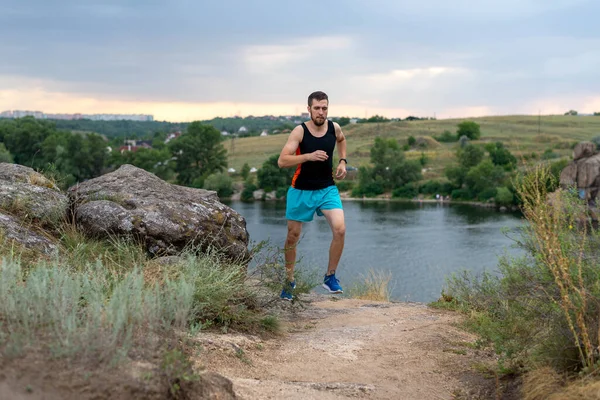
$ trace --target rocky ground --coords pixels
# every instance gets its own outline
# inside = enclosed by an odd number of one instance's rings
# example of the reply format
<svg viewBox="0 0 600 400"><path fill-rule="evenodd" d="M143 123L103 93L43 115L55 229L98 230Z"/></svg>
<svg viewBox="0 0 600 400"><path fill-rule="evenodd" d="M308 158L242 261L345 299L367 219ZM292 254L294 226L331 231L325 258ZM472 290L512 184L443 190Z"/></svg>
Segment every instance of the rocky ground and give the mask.
<svg viewBox="0 0 600 400"><path fill-rule="evenodd" d="M458 328L457 324L461 317L456 313L432 309L424 304L406 303L382 303L349 299L338 300L332 296L310 295L305 308L289 306L281 309L285 332L282 336L267 340L241 335L212 335L198 337L205 349L196 359L197 363L232 380L235 393L243 399L340 399L353 398L376 399L519 399L515 382L497 379L493 371L496 361L491 351L476 348L476 337Z"/></svg>

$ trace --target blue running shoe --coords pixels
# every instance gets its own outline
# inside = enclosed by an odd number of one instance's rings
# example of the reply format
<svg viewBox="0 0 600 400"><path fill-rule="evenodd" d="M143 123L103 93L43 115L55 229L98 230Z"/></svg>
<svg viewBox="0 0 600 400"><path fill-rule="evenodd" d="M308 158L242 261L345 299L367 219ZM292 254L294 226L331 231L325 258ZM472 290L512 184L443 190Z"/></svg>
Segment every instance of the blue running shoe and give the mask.
<svg viewBox="0 0 600 400"><path fill-rule="evenodd" d="M326 289L331 293L343 293L343 290L340 284L339 285L339 280L335 277L335 273L331 275L325 275L324 280L323 287Z"/></svg>
<svg viewBox="0 0 600 400"><path fill-rule="evenodd" d="M281 299L291 301L293 300L293 291L296 287L296 285L295 281L291 281L293 282L286 282L283 287L280 297Z"/></svg>

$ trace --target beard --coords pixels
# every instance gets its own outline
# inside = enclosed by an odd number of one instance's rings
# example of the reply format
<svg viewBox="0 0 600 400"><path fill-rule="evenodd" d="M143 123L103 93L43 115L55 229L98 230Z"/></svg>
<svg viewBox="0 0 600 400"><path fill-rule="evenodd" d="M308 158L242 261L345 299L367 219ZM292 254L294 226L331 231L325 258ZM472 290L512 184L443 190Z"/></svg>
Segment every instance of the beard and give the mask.
<svg viewBox="0 0 600 400"><path fill-rule="evenodd" d="M311 114L311 119L312 121L315 125L320 127L321 126L325 123L326 119L327 118L321 117L313 117Z"/></svg>

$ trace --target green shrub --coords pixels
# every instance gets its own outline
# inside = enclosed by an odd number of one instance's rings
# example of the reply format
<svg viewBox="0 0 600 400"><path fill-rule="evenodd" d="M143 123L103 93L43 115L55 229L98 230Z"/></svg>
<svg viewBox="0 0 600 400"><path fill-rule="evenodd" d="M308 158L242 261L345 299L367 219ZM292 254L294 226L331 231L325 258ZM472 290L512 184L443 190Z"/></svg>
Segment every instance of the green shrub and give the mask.
<svg viewBox="0 0 600 400"><path fill-rule="evenodd" d="M286 197L287 193L289 188L283 187L279 187L276 191L276 198L279 199Z"/></svg>
<svg viewBox="0 0 600 400"><path fill-rule="evenodd" d="M427 194L431 195L432 194L437 194L441 192L442 185L441 182L433 180L429 180L423 184L419 187L419 193Z"/></svg>
<svg viewBox="0 0 600 400"><path fill-rule="evenodd" d="M220 198L226 198L230 197L233 193L233 179L226 173L218 173L208 176L204 182L204 189L216 191Z"/></svg>
<svg viewBox="0 0 600 400"><path fill-rule="evenodd" d="M343 180L341 181L337 181L336 184L337 187L340 192L342 192L349 191L353 189L355 185L355 182L353 181L347 180Z"/></svg>
<svg viewBox="0 0 600 400"><path fill-rule="evenodd" d="M245 186L241 194L241 201L247 202L255 200L254 199L254 197L253 192L258 189L257 188L253 183L246 182Z"/></svg>
<svg viewBox="0 0 600 400"><path fill-rule="evenodd" d="M545 150L541 157L542 160L548 160L558 158L560 157L560 155L556 153L551 149L550 148Z"/></svg>
<svg viewBox="0 0 600 400"><path fill-rule="evenodd" d="M438 141L439 142L443 142L447 143L456 142L458 139L456 135L447 130L446 130L439 136L434 136L434 139Z"/></svg>
<svg viewBox="0 0 600 400"><path fill-rule="evenodd" d="M451 198L454 200L472 200L473 196L469 190L465 188L460 188L462 189L456 189L452 190L451 194Z"/></svg>
<svg viewBox="0 0 600 400"><path fill-rule="evenodd" d="M393 190L392 193L392 197L395 198L413 198L417 196L418 194L418 188L416 184L412 182L407 184Z"/></svg>
<svg viewBox="0 0 600 400"><path fill-rule="evenodd" d="M497 205L503 206L507 206L513 203L514 199L514 197L512 193L508 188L504 187L499 187L496 192L495 201Z"/></svg>
<svg viewBox="0 0 600 400"><path fill-rule="evenodd" d="M407 142L408 146L414 146L416 144L416 140L414 136L412 136L412 135L408 137Z"/></svg>

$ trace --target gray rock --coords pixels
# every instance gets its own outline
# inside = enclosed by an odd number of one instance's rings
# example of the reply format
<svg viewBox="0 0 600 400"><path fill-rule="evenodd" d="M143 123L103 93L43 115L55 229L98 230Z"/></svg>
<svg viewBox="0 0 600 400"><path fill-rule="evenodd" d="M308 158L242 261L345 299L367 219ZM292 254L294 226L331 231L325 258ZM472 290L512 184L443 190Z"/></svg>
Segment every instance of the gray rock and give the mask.
<svg viewBox="0 0 600 400"><path fill-rule="evenodd" d="M249 258L248 235L245 219L233 209L219 202L216 192L180 186L167 183L149 172L131 165L123 165L116 171L71 187L67 192L73 205L75 220L78 227L87 235L105 237L114 234L136 237L144 242L151 253L162 256L177 255L186 248L193 247L203 251L212 246L222 250L227 258L237 260Z"/></svg>
<svg viewBox="0 0 600 400"><path fill-rule="evenodd" d="M574 149L573 154L573 159L576 161L580 159L589 157L593 156L596 152L596 146L593 142L585 141L577 144Z"/></svg>
<svg viewBox="0 0 600 400"><path fill-rule="evenodd" d="M15 217L0 212L0 239L6 244L13 241L22 246L48 256L54 256L58 254L58 247L53 241L46 236L40 234L26 226Z"/></svg>
<svg viewBox="0 0 600 400"><path fill-rule="evenodd" d="M69 205L67 196L58 189L54 183L31 168L15 164L0 163L0 209L24 221L34 221L39 222L41 226L55 227L66 218Z"/></svg>
<svg viewBox="0 0 600 400"><path fill-rule="evenodd" d="M263 189L260 189L253 191L253 196L254 200L263 200L265 196L265 192Z"/></svg>

